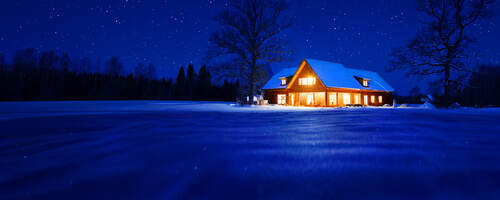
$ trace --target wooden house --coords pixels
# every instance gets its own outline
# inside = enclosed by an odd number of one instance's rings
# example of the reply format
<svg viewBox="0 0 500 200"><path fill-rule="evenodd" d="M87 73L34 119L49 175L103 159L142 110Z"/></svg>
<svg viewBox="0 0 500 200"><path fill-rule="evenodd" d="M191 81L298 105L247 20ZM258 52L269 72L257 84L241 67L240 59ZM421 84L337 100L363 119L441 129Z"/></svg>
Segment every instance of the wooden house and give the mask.
<svg viewBox="0 0 500 200"><path fill-rule="evenodd" d="M276 74L267 82L263 88L264 92L264 98L271 104L277 104L293 106L339 107L348 106L381 106L387 104L392 104L392 92L395 90L380 76L376 72L347 68L341 64L318 60L310 59L304 59L298 68L287 68L282 70Z"/></svg>

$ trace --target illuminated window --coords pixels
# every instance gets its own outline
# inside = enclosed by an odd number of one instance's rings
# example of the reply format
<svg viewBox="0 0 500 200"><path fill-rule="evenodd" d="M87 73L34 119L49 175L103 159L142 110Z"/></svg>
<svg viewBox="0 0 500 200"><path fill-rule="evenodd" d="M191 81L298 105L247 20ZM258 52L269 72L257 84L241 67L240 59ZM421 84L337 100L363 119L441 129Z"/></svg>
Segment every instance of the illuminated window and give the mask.
<svg viewBox="0 0 500 200"><path fill-rule="evenodd" d="M336 105L337 103L337 93L330 93L329 96L329 105Z"/></svg>
<svg viewBox="0 0 500 200"><path fill-rule="evenodd" d="M299 78L299 85L314 85L316 83L316 79L313 77L309 77L307 78Z"/></svg>
<svg viewBox="0 0 500 200"><path fill-rule="evenodd" d="M368 80L363 80L362 82L364 87L368 87Z"/></svg>
<svg viewBox="0 0 500 200"><path fill-rule="evenodd" d="M375 103L375 96L371 96L371 103Z"/></svg>
<svg viewBox="0 0 500 200"><path fill-rule="evenodd" d="M355 97L355 104L360 104L360 96L358 95L353 96Z"/></svg>
<svg viewBox="0 0 500 200"><path fill-rule="evenodd" d="M276 97L278 97L278 104L283 105L287 104L286 103L286 95L282 94L280 94Z"/></svg>
<svg viewBox="0 0 500 200"><path fill-rule="evenodd" d="M307 94L307 103L306 101L307 105L312 105L314 102L314 98L313 94Z"/></svg>
<svg viewBox="0 0 500 200"><path fill-rule="evenodd" d="M348 93L343 93L343 104L350 104L351 103L350 98L351 95Z"/></svg>
<svg viewBox="0 0 500 200"><path fill-rule="evenodd" d="M286 79L281 79L281 85L286 85Z"/></svg>
<svg viewBox="0 0 500 200"><path fill-rule="evenodd" d="M364 95L364 105L368 105L368 95Z"/></svg>
<svg viewBox="0 0 500 200"><path fill-rule="evenodd" d="M294 105L294 98L295 100L294 96L296 96L294 94L290 94L290 105L294 106L292 105Z"/></svg>
<svg viewBox="0 0 500 200"><path fill-rule="evenodd" d="M378 99L379 103L382 103L382 96L378 96Z"/></svg>

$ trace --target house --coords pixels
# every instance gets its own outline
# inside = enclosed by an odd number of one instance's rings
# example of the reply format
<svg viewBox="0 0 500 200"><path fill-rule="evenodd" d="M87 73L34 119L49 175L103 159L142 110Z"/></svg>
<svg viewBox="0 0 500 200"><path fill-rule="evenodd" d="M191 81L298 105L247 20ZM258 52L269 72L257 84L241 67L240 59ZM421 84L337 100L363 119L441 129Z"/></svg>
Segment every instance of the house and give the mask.
<svg viewBox="0 0 500 200"><path fill-rule="evenodd" d="M381 106L385 104L392 104L392 93L394 90L386 81L375 72L370 71L347 68L340 64L325 61L310 59L304 59L298 68L287 68L282 70L273 76L263 87L264 97L271 104L277 104L295 106L341 107L351 105L362 106Z"/></svg>

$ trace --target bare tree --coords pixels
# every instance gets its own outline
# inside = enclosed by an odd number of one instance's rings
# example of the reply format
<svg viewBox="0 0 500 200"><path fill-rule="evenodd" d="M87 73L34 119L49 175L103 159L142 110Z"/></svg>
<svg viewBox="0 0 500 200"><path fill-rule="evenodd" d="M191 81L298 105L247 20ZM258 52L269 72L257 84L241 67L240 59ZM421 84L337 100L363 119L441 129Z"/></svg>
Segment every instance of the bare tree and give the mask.
<svg viewBox="0 0 500 200"><path fill-rule="evenodd" d="M19 70L24 71L35 69L37 65L37 51L33 48L28 48L24 50L17 50L15 54L13 60L13 66Z"/></svg>
<svg viewBox="0 0 500 200"><path fill-rule="evenodd" d="M213 61L218 61L218 70L216 72L221 73L227 78L235 78L248 81L248 96L254 96L256 89L256 84L264 78L263 74L266 74L265 68L274 62L282 61L284 57L289 51L286 50L286 42L280 37L283 30L289 28L292 24L292 19L283 13L289 8L289 4L283 0L239 0L231 3L228 8L216 16L215 20L223 26L222 30L213 33L209 39L210 45L208 53L209 58Z"/></svg>
<svg viewBox="0 0 500 200"><path fill-rule="evenodd" d="M155 75L155 68L153 64L148 64L146 67L146 65L142 63L138 63L136 67L135 68L134 73L136 77L142 77L150 80L154 79Z"/></svg>
<svg viewBox="0 0 500 200"><path fill-rule="evenodd" d="M84 73L90 73L91 71L91 61L89 57L86 57L82 58L80 62L81 62L81 72Z"/></svg>
<svg viewBox="0 0 500 200"><path fill-rule="evenodd" d="M118 57L114 56L113 56L106 62L107 70L106 68L107 73L114 76L118 76L122 74L123 72L123 66L120 62Z"/></svg>
<svg viewBox="0 0 500 200"><path fill-rule="evenodd" d="M450 89L461 82L457 80L452 80L451 72L470 72L469 65L472 57L478 53L472 49L472 45L475 40L472 34L473 24L489 16L489 4L493 3L492 0L419 0L419 10L427 15L429 20L424 23L424 28L406 46L395 48L392 53L393 58L390 70L407 70L409 75L427 76L434 74L443 75L440 81L444 89L445 104L448 104L450 97Z"/></svg>
<svg viewBox="0 0 500 200"><path fill-rule="evenodd" d="M140 76L144 77L146 73L146 65L145 67L144 63L137 63L136 68L135 66L134 73L135 77L139 78Z"/></svg>
<svg viewBox="0 0 500 200"><path fill-rule="evenodd" d="M71 65L71 60L68 54L67 53L63 53L59 61L60 62L59 65L61 69L65 72L68 72Z"/></svg>

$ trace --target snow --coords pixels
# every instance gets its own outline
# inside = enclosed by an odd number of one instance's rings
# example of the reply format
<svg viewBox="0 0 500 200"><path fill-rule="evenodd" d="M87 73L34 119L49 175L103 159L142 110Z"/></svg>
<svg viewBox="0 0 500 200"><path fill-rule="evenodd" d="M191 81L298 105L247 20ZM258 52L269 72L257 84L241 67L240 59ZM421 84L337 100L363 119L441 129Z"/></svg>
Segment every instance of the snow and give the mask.
<svg viewBox="0 0 500 200"><path fill-rule="evenodd" d="M286 85L281 85L281 80L278 78L293 76L296 72L298 68L296 67L292 67L294 68L287 68L283 69L277 73L273 75L271 79L264 85L263 89L273 89L282 88L286 88Z"/></svg>
<svg viewBox="0 0 500 200"><path fill-rule="evenodd" d="M354 89L369 90L373 90L393 92L394 90L378 73L370 71L348 68L344 67L342 64L325 61L306 58L305 61L310 65L313 70L318 76L321 81L328 87L349 88ZM280 77L286 77L295 74L297 67L293 68L287 68L282 70L276 74L268 81L264 87L264 89L273 89L284 88L287 86L281 86ZM364 87L355 79L355 75L362 78L370 79L369 87Z"/></svg>
<svg viewBox="0 0 500 200"><path fill-rule="evenodd" d="M426 102L422 105L420 106L423 108L435 109L436 107L432 104L428 102Z"/></svg>
<svg viewBox="0 0 500 200"><path fill-rule="evenodd" d="M318 60L312 59L306 59L306 60L321 80L327 87L331 87L348 88L354 89L386 91L391 92L395 90L382 78L375 72L364 70L354 69L345 67L341 64ZM353 77L356 76L363 78L370 79L369 87L364 87Z"/></svg>
<svg viewBox="0 0 500 200"><path fill-rule="evenodd" d="M466 108L451 110L427 109L411 106L407 108L298 108L282 106L239 106L229 103L215 102L154 101L78 101L74 102L0 102L0 199L381 199L496 199L500 194L500 124L500 109L474 109Z"/></svg>

